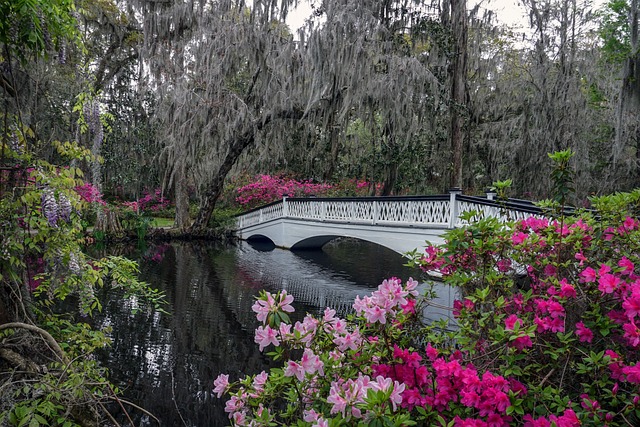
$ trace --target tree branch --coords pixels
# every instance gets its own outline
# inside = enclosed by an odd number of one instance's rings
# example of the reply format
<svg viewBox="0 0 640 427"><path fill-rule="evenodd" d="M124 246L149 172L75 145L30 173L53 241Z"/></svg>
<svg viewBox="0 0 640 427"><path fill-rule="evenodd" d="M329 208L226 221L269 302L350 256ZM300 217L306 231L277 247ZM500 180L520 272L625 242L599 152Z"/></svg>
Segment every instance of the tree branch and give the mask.
<svg viewBox="0 0 640 427"><path fill-rule="evenodd" d="M13 329L24 329L39 334L47 343L60 359L60 360L68 365L69 361L64 352L56 340L46 331L36 326L24 323L18 322L13 322L11 323L7 323L0 325L0 330Z"/></svg>

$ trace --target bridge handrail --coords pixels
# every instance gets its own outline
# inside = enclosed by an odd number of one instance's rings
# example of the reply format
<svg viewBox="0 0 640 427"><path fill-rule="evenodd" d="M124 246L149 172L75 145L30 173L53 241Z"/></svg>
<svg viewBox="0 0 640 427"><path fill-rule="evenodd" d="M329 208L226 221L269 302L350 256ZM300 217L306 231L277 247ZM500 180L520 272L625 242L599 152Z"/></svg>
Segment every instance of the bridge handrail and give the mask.
<svg viewBox="0 0 640 427"><path fill-rule="evenodd" d="M321 221L332 221L378 225L396 225L447 226L450 217L449 204L450 195L438 195L436 196L379 197L316 198L286 198L286 214L287 218L306 219Z"/></svg>
<svg viewBox="0 0 640 427"><path fill-rule="evenodd" d="M340 221L384 225L396 225L405 224L409 226L419 225L426 226L436 225L451 228L463 224L458 215L464 211L478 210L487 215L495 216L503 220L519 220L529 216L544 217L546 212L541 208L528 201L516 199L510 199L498 201L476 196L469 196L456 193L441 195L415 196L325 197L290 197L258 207L236 216L238 229L285 217L321 221ZM565 213L570 214L574 213L574 208L566 208Z"/></svg>

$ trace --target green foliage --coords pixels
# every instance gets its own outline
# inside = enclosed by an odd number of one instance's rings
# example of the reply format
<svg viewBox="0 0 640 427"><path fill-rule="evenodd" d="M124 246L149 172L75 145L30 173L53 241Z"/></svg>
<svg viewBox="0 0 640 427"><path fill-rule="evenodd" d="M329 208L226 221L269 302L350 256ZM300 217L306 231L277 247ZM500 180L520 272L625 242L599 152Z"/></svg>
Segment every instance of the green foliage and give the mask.
<svg viewBox="0 0 640 427"><path fill-rule="evenodd" d="M107 345L109 330L95 331L86 323L73 320L78 314L88 316L102 309L96 290L103 287L123 288L126 297L137 296L148 301L141 306L162 311L164 295L137 278L137 263L118 257L92 259L83 253L84 235L81 215L85 204L74 189L82 183L80 170L72 165L75 160L89 156L88 151L72 143L53 143L62 164L54 165L26 154L11 153L14 158L33 167L19 169L13 191L3 192L0 201L0 222L3 252L0 257L0 293L12 303L7 308L18 310L5 313L17 320L17 327L10 329L0 329L0 348L10 349L22 363L26 372L21 376L5 376L1 385L3 397L0 407L0 421L17 426L37 425L70 426L81 424L85 415L95 418L95 408L98 402L116 392L106 378L106 371L93 359L93 353ZM45 333L55 343L59 343L59 350L43 344ZM68 308L71 302L77 303L77 311Z"/></svg>
<svg viewBox="0 0 640 427"><path fill-rule="evenodd" d="M211 217L208 227L215 230L224 230L231 229L235 224L235 216L242 213L243 209L239 207L230 207L228 208L219 208L214 210Z"/></svg>
<svg viewBox="0 0 640 427"><path fill-rule="evenodd" d="M553 196L552 200L545 200L540 202L540 206L547 209L553 214L558 217L563 216L570 196L575 192L574 183L574 178L575 172L570 166L570 161L575 153L570 149L548 154L553 163L553 168L551 173L552 187L551 191Z"/></svg>
<svg viewBox="0 0 640 427"><path fill-rule="evenodd" d="M600 24L599 35L603 43L602 51L605 61L612 63L620 63L627 59L631 54L631 35L629 23L629 18L630 6L628 0L610 0L599 12Z"/></svg>
<svg viewBox="0 0 640 427"><path fill-rule="evenodd" d="M44 55L51 50L60 46L64 40L77 41L79 36L76 19L72 16L75 9L73 0L14 0L0 2L0 43L4 44L9 50L10 55L16 55L22 62L26 61L31 54L38 56Z"/></svg>

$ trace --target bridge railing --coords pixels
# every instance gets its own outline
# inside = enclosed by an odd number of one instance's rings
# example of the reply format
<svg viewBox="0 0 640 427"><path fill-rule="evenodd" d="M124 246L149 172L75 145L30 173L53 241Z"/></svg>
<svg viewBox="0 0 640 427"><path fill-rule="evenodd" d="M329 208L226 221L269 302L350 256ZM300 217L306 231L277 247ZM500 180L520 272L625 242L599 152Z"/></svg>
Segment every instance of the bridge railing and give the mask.
<svg viewBox="0 0 640 427"><path fill-rule="evenodd" d="M276 201L245 213L237 217L236 222L236 228L241 229L246 227L281 218L284 216L284 205L283 201Z"/></svg>
<svg viewBox="0 0 640 427"><path fill-rule="evenodd" d="M287 198L284 202L286 206L286 214L288 218L322 221L358 223L371 225L440 226L448 223L450 215L449 206L449 196L401 197L333 198Z"/></svg>
<svg viewBox="0 0 640 427"><path fill-rule="evenodd" d="M456 201L458 217L455 223L455 227L466 224L458 216L464 212L474 211L485 217L495 217L502 221L516 220L521 220L531 216L540 218L544 217L543 211L531 202L520 200L512 200L496 201L474 196L456 195Z"/></svg>
<svg viewBox="0 0 640 427"><path fill-rule="evenodd" d="M436 227L451 228L465 224L459 217L464 212L475 211L484 216L496 217L502 220L518 220L531 216L544 217L543 211L530 202L518 200L497 201L481 197L461 195L459 191L453 191L448 195L392 197L302 198L287 198L255 209L237 217L237 230L281 218L287 218L316 221L359 223L363 224L414 227Z"/></svg>

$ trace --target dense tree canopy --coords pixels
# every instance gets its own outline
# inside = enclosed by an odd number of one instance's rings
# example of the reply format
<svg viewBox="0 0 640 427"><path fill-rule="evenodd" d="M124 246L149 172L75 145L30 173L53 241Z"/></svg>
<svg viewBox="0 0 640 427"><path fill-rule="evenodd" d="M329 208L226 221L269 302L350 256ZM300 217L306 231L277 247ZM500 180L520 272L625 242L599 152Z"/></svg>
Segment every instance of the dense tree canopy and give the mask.
<svg viewBox="0 0 640 427"><path fill-rule="evenodd" d="M382 183L383 194L443 192L452 184L477 193L498 179L514 178L513 196L544 198L548 187L545 177L546 153L570 147L576 154L573 161L578 170L577 198L583 201L588 194L633 188L639 177L637 60L637 0L614 0L596 10L589 0L524 1L524 29L509 28L497 21L490 4L472 5L457 1L314 1L314 13L294 35L286 24L288 12L299 4L291 1L189 1L103 0L96 2L76 1L75 9L63 19L45 19L60 10L74 7L71 2L29 2L37 13L22 16L24 10L5 4L5 15L11 18L0 34L4 47L3 96L8 114L18 111L40 140L69 138L94 147L96 137L77 124L87 120L83 104L93 102L105 127L105 142L93 150L107 161L100 167L93 165L94 182L103 184L105 193L135 198L146 188L161 186L177 201L176 220L180 228L189 226L188 203L200 206L195 228L204 228L229 176L244 174L285 172L299 174L301 178L332 181L349 176ZM75 31L85 43L82 49L57 38L63 31ZM25 47L39 47L39 59L26 52ZM42 16L47 25L28 21L30 16Z"/></svg>

